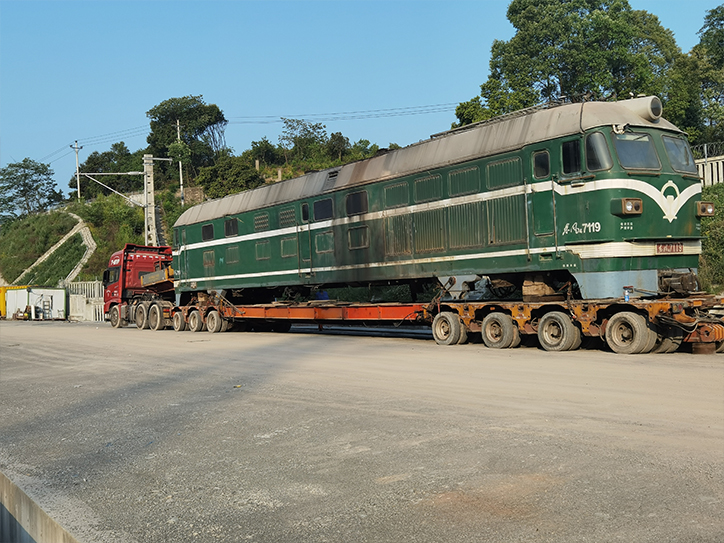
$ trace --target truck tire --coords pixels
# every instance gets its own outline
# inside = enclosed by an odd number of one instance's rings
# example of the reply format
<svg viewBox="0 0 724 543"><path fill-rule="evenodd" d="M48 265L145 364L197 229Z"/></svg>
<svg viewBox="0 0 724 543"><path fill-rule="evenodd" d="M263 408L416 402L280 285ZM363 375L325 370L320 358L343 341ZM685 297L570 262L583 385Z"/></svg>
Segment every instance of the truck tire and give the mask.
<svg viewBox="0 0 724 543"><path fill-rule="evenodd" d="M120 311L120 306L116 305L110 308L110 323L113 328L119 328L123 326Z"/></svg>
<svg viewBox="0 0 724 543"><path fill-rule="evenodd" d="M221 316L217 310L213 310L208 313L206 320L207 331L211 333L217 333L221 331L223 323Z"/></svg>
<svg viewBox="0 0 724 543"><path fill-rule="evenodd" d="M162 307L158 304L152 304L149 310L148 316L149 326L151 330L156 331L165 329L165 321Z"/></svg>
<svg viewBox="0 0 724 543"><path fill-rule="evenodd" d="M142 329L149 329L148 314L148 307L145 303L141 303L137 305L135 311L135 321L137 328Z"/></svg>
<svg viewBox="0 0 724 543"><path fill-rule="evenodd" d="M173 325L174 331L179 332L185 331L187 326L182 312L178 310L173 316Z"/></svg>
<svg viewBox="0 0 724 543"><path fill-rule="evenodd" d="M565 351L574 350L581 346L581 331L576 327L567 314L559 311L553 311L544 315L541 319L538 326L538 337L541 347L547 351Z"/></svg>
<svg viewBox="0 0 724 543"><path fill-rule="evenodd" d="M194 310L189 313L188 320L188 327L191 332L198 332L202 331L203 327L203 323L200 312L198 310Z"/></svg>
<svg viewBox="0 0 724 543"><path fill-rule="evenodd" d="M608 345L615 353L622 354L637 354L651 351L655 345L658 336L655 331L650 328L646 318L636 313L625 311L617 313L608 321L605 331L605 338Z"/></svg>
<svg viewBox="0 0 724 543"><path fill-rule="evenodd" d="M483 320L481 328L481 333L483 341L488 348L503 349L515 346L520 343L519 331L510 316L501 312L492 312L486 316Z"/></svg>
<svg viewBox="0 0 724 543"><path fill-rule="evenodd" d="M454 313L445 311L437 314L434 319L432 325L432 329L433 337L438 345L452 345L457 344L460 339L462 326L458 315Z"/></svg>

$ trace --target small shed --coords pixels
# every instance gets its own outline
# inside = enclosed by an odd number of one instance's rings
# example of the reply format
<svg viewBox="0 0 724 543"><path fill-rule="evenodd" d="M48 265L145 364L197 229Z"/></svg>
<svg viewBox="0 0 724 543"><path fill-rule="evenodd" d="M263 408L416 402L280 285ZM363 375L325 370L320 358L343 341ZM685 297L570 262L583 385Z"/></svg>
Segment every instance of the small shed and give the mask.
<svg viewBox="0 0 724 543"><path fill-rule="evenodd" d="M32 287L27 285L26 287L7 289L5 293L5 312L3 316L11 318L16 315L32 320L65 320L67 313L67 299L66 290L61 288Z"/></svg>

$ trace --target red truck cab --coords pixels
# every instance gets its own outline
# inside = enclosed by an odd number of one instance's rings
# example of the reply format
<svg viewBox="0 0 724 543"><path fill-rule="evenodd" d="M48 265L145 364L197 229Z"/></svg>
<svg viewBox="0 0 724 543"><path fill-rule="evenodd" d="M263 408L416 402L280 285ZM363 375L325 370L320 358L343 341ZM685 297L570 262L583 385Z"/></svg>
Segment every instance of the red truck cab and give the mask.
<svg viewBox="0 0 724 543"><path fill-rule="evenodd" d="M154 247L131 244L126 244L123 249L112 254L109 260L109 264L103 275L104 299L104 312L106 320L111 320L111 311L113 307L118 306L117 315L123 315L121 308L126 305L146 298L151 299L166 293L173 293L173 281L165 281L152 285L144 285L141 280L145 276L171 266L173 257L171 247L165 246Z"/></svg>

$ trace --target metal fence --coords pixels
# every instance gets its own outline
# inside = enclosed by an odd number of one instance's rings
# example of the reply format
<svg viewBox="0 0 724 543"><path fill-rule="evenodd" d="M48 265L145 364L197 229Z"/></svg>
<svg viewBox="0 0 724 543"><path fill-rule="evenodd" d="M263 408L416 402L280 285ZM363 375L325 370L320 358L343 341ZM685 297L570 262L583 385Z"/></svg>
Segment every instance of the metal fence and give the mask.
<svg viewBox="0 0 724 543"><path fill-rule="evenodd" d="M65 285L69 298L69 320L96 322L104 322L103 301L103 286L101 281L85 281L83 282L73 282Z"/></svg>

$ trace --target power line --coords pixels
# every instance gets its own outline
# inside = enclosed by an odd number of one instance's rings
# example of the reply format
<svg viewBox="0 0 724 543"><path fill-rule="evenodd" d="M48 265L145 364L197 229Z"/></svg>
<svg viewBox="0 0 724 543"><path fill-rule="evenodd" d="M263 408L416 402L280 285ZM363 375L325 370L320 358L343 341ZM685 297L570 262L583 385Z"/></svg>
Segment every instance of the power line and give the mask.
<svg viewBox="0 0 724 543"><path fill-rule="evenodd" d="M453 112L458 103L449 103L403 107L328 113L318 113L287 115L243 116L230 117L229 124L273 124L282 123L284 118L295 119L302 119L318 122L332 122L352 120L360 120L389 117L420 115ZM148 135L151 126L144 125L77 140L76 144L81 144L86 147L92 147L108 143L116 143L120 140ZM67 152L69 143L42 158L41 163L50 160L51 164L70 155L73 151Z"/></svg>
<svg viewBox="0 0 724 543"><path fill-rule="evenodd" d="M356 120L389 117L430 114L433 113L445 113L453 111L457 107L458 103L447 103L443 104L438 104L422 106L414 106L398 108L392 108L331 113L317 113L290 115L242 116L230 117L229 124L273 124L283 122L282 118L302 119L321 122L321 121L330 122L346 120Z"/></svg>

